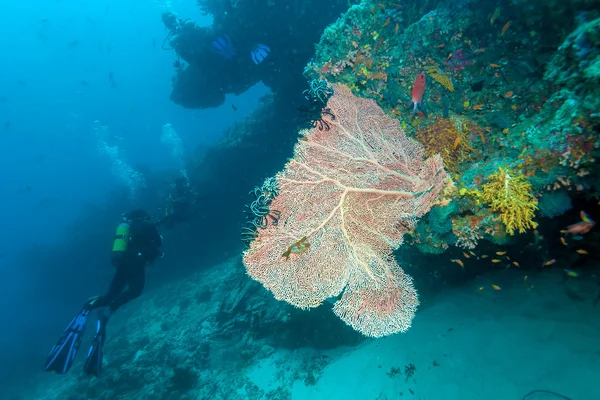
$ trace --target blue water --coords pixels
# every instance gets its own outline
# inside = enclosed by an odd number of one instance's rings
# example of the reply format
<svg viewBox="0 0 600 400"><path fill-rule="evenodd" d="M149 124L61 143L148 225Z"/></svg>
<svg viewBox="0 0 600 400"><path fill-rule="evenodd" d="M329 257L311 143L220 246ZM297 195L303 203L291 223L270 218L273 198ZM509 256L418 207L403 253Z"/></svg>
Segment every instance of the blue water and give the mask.
<svg viewBox="0 0 600 400"><path fill-rule="evenodd" d="M17 264L17 258L23 251L34 253L66 241L88 227L71 226L93 206L101 206L114 190L128 190L122 178L113 172L111 160L98 151L99 142L94 133L94 121L99 120L110 131L110 145L118 146L120 160L135 170L166 171L177 172L180 161L173 158L172 149L160 142L163 126L170 122L183 143L185 156L198 146L213 144L225 129L251 112L265 89L257 86L239 98L231 95L219 109L191 110L177 106L169 100L175 52L160 49L166 31L160 20L161 7L157 2L141 0L111 1L27 1L6 2L0 15L2 59L0 67L0 166L2 181L0 188L2 229L0 235L0 326L17 326L0 332L1 358L11 360L11 364L0 366L0 373L18 372L36 367L23 361L22 351L36 340L37 350L49 344L42 333L53 318L38 314L47 294L55 292L47 280L47 276L54 276L59 286L61 276L53 275L49 265L44 265L44 274L37 272L38 265ZM199 24L212 22L209 17L202 16L193 1L172 1L171 9L194 18ZM82 288L90 284L73 279L59 290L70 290L72 284ZM94 263L76 266L78 274L84 276ZM65 264L54 270L65 276L74 266ZM101 287L106 286L111 272L105 268ZM109 82L109 75L113 76L116 87ZM238 111L233 112L231 105L234 101ZM65 324L63 317L53 323Z"/></svg>

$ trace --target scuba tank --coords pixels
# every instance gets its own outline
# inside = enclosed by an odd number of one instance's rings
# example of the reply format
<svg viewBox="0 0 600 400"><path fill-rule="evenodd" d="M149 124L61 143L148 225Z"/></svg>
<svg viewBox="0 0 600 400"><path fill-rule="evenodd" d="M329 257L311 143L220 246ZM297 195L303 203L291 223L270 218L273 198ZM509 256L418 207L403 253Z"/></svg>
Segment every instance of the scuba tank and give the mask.
<svg viewBox="0 0 600 400"><path fill-rule="evenodd" d="M112 249L112 255L111 259L113 264L118 263L122 258L124 253L127 251L130 238L130 226L128 222L123 222L117 226L114 238Z"/></svg>

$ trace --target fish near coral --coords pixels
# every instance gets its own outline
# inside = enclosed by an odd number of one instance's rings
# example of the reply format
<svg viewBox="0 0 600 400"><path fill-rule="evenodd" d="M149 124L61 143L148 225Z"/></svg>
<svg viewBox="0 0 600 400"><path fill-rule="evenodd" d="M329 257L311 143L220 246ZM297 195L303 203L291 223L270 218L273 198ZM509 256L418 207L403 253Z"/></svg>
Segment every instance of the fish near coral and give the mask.
<svg viewBox="0 0 600 400"><path fill-rule="evenodd" d="M460 142L460 136L457 136L454 141L453 146L453 150L457 150L456 149L458 146Z"/></svg>
<svg viewBox="0 0 600 400"><path fill-rule="evenodd" d="M305 252L310 247L310 243L308 242L307 241L307 237L304 237L299 240L288 247L288 249L281 255L287 260L289 260L290 255Z"/></svg>
<svg viewBox="0 0 600 400"><path fill-rule="evenodd" d="M501 14L501 10L500 8L496 8L493 14L490 19L490 24L493 25L494 23L500 15Z"/></svg>
<svg viewBox="0 0 600 400"><path fill-rule="evenodd" d="M565 233L569 233L575 235L580 235L588 233L595 225L595 221L594 221L583 211L581 211L580 214L582 221L578 222L578 223L567 226Z"/></svg>
<svg viewBox="0 0 600 400"><path fill-rule="evenodd" d="M411 103L413 106L413 110L412 115L415 116L419 110L425 112L423 104L423 97L425 89L426 83L425 73L423 70L417 77L413 86L412 93Z"/></svg>
<svg viewBox="0 0 600 400"><path fill-rule="evenodd" d="M542 268L543 267L549 266L555 263L556 261L556 259L552 259L548 261L547 261L542 264Z"/></svg>

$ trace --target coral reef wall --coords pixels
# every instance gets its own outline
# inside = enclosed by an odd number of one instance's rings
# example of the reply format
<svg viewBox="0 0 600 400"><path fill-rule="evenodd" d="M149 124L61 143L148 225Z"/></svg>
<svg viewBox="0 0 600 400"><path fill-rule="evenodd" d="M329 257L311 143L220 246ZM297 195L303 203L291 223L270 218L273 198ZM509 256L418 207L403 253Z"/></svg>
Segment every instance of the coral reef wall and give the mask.
<svg viewBox="0 0 600 400"><path fill-rule="evenodd" d="M414 241L422 251L436 254L452 246L473 250L482 238L497 244L511 243L517 234L535 230L539 216L538 199L549 193L563 193L567 197L598 196L598 169L596 160L600 154L600 105L598 73L600 58L598 29L599 1L505 1L486 3L470 1L403 4L365 0L353 6L324 32L313 60L304 71L308 79L323 79L348 85L357 94L374 99L390 114L399 119L403 127L425 145L428 154L440 153L456 185L441 207L453 207L444 214L453 222L442 230L436 220L426 219L414 232ZM423 97L413 89L417 76L423 71L427 77ZM505 186L515 189L505 193L499 189ZM503 204L498 203L499 196L504 196Z"/></svg>

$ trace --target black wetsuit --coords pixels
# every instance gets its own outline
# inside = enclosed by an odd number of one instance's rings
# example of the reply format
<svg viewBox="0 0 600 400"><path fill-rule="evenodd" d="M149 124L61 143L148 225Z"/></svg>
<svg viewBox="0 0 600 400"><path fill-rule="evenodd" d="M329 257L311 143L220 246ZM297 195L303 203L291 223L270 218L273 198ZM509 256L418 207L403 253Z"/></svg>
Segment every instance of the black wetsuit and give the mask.
<svg viewBox="0 0 600 400"><path fill-rule="evenodd" d="M96 308L108 306L112 312L116 311L120 307L130 301L140 296L145 286L145 266L153 262L162 255L159 249L162 243L162 239L154 223L148 220L135 220L130 222L130 240L126 251L115 256L110 260L117 269L106 294L102 296L93 304L93 308Z"/></svg>

